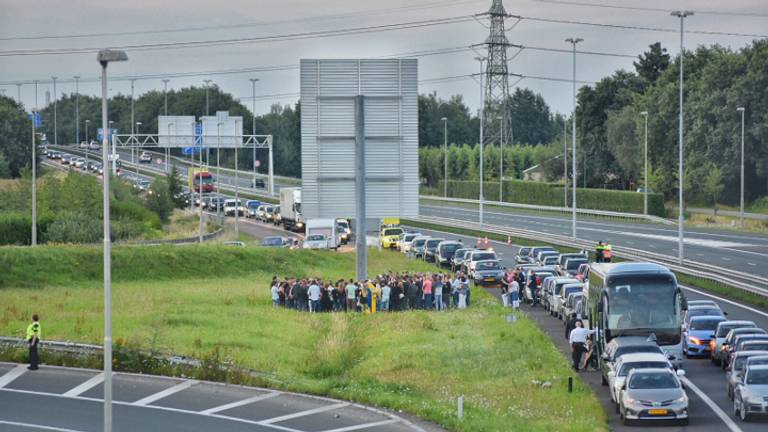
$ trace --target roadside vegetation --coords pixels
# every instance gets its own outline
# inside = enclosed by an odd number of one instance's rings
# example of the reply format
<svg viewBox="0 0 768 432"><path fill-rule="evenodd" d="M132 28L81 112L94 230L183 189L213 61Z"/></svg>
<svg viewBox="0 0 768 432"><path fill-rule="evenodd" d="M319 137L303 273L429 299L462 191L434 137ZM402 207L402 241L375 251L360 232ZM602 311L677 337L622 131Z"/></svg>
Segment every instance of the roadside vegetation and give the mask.
<svg viewBox="0 0 768 432"><path fill-rule="evenodd" d="M568 363L543 333L522 314L514 314L514 323L508 320L510 312L482 290L474 289L471 308L443 313L427 311L375 314L308 314L272 307L267 287L272 275L318 276L328 280L354 275L354 255L309 251L206 245L200 246L115 247L113 276L114 337L121 350L127 347L138 350L187 355L259 371L257 378L239 379L237 374L221 375L221 379L329 396L405 411L459 431L607 431L604 412L589 388L576 379L574 393L567 393ZM21 335L29 315L35 310L45 322L46 339L98 343L102 340L101 254L98 247L70 246L47 246L34 249L0 247L0 265L9 270L0 276L0 335ZM393 252L370 250L370 274L390 271L427 271L435 268ZM456 397L464 395L464 420L456 419Z"/></svg>

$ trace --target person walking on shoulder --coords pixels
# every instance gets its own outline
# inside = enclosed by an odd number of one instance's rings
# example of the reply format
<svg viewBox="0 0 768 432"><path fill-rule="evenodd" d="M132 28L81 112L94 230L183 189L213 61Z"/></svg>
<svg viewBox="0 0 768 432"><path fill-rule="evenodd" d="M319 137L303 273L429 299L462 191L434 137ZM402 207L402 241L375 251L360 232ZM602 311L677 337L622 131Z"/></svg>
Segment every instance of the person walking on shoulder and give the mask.
<svg viewBox="0 0 768 432"><path fill-rule="evenodd" d="M41 337L41 328L38 315L34 314L32 317L32 323L27 327L26 338L29 348L29 360L30 364L28 368L30 370L37 370L39 361L38 352L38 347Z"/></svg>

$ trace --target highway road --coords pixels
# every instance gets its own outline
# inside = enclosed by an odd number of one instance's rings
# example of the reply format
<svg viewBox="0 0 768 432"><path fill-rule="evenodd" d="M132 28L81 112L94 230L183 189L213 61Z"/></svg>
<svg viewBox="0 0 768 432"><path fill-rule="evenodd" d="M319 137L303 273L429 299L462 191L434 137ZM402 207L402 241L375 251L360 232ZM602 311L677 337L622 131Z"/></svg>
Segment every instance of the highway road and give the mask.
<svg viewBox="0 0 768 432"><path fill-rule="evenodd" d="M409 432L442 431L437 426L419 421L417 425L402 416L344 401L265 389L175 378L118 373L113 378L113 414L115 431L209 432L214 431L239 432L272 432L276 431L299 432L339 432L356 430L370 432ZM0 430L17 432L44 431L73 432L95 432L103 429L103 375L101 371L45 366L36 371L28 371L25 364L0 363Z"/></svg>
<svg viewBox="0 0 768 432"><path fill-rule="evenodd" d="M684 250L686 259L693 261L724 267L750 274L768 277L768 236L759 234L696 229L686 229ZM593 241L609 241L612 245L628 247L677 257L677 227L643 222L631 222L607 219L583 218L577 222L577 238ZM493 209L489 211L484 211L484 222L491 225L505 226L536 231L546 234L571 236L571 215L532 214L528 213L523 214ZM433 216L478 222L478 210L442 202L438 205L421 203L419 213L423 216Z"/></svg>
<svg viewBox="0 0 768 432"><path fill-rule="evenodd" d="M768 430L768 416L744 424L733 415L732 404L727 396L724 372L706 359L684 359L684 366L686 377L693 385L688 386L687 392L691 400L690 411L691 420L688 427L671 425L663 429L671 431L700 431L763 432ZM686 287L685 293L689 300L707 299L715 300L728 315L728 319L739 319L752 320L761 328L768 329L768 313L733 301L712 296ZM536 322L553 341L567 359L570 359L570 350L565 335L563 322L551 316L540 307L523 306L523 310L527 316ZM626 427L621 424L608 395L607 388L601 386L599 372L582 372L580 377L592 387L608 414L611 429L617 431L637 430L637 427ZM514 257L520 247L500 242L493 242L493 246L505 266L510 267L514 265ZM465 244L474 245L476 239L470 237L428 230L414 228L409 230L440 238L461 240ZM491 294L500 295L498 289L490 289ZM694 391L694 385L699 391Z"/></svg>

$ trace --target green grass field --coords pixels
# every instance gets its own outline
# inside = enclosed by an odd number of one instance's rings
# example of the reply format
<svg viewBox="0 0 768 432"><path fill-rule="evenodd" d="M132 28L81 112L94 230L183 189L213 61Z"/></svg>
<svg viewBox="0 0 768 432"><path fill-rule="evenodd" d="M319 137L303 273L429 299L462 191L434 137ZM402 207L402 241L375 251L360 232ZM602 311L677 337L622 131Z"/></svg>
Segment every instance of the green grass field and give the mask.
<svg viewBox="0 0 768 432"><path fill-rule="evenodd" d="M490 295L473 288L473 307L462 311L364 314L310 314L272 308L266 285L273 274L318 275L331 278L348 277L354 272L354 254L238 248L219 246L116 247L114 261L114 337L117 342L142 349L204 357L219 349L227 361L265 373L263 385L341 398L408 412L459 431L607 431L605 415L590 389L577 380L573 394L567 392L568 363L535 324L519 314L515 323L508 322L506 311ZM32 311L41 314L45 339L100 343L102 338L102 298L99 249L95 248L39 247L36 251L29 248L0 248L0 263L10 270L0 276L0 335L21 335ZM370 250L371 274L387 271L420 271L434 269L393 252ZM455 406L458 395L465 397L465 419L456 419ZM551 389L532 383L551 381Z"/></svg>

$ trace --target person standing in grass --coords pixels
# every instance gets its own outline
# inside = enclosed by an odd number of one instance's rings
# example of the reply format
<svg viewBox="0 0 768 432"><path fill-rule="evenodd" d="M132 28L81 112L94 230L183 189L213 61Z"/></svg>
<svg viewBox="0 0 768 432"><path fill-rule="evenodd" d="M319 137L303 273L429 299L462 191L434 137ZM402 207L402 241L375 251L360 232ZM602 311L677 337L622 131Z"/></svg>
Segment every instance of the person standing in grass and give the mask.
<svg viewBox="0 0 768 432"><path fill-rule="evenodd" d="M29 370L37 370L39 361L38 352L38 345L41 338L41 326L39 322L39 316L35 313L32 317L32 323L27 327L26 338L29 348L29 361L30 365L28 367Z"/></svg>
<svg viewBox="0 0 768 432"><path fill-rule="evenodd" d="M351 312L355 311L356 307L357 296L358 286L352 281L354 280L350 278L345 288L346 294L346 302L347 312Z"/></svg>
<svg viewBox="0 0 768 432"><path fill-rule="evenodd" d="M432 309L433 287L433 280L431 275L427 274L424 278L423 285L422 283L422 288L424 296L424 309Z"/></svg>
<svg viewBox="0 0 768 432"><path fill-rule="evenodd" d="M313 279L310 283L308 290L309 310L312 314L318 312L320 306L321 294L321 289L317 282Z"/></svg>
<svg viewBox="0 0 768 432"><path fill-rule="evenodd" d="M271 288L271 294L273 305L273 307L278 307L280 304L280 296L279 292L278 283L274 283Z"/></svg>
<svg viewBox="0 0 768 432"><path fill-rule="evenodd" d="M383 312L389 311L391 290L388 280L385 279L381 285L380 292L381 297L380 298L380 304L378 308Z"/></svg>
<svg viewBox="0 0 768 432"><path fill-rule="evenodd" d="M443 298L442 294L443 290L443 284L442 275L438 275L435 277L435 281L433 285L433 292L435 307L436 311L443 311Z"/></svg>

